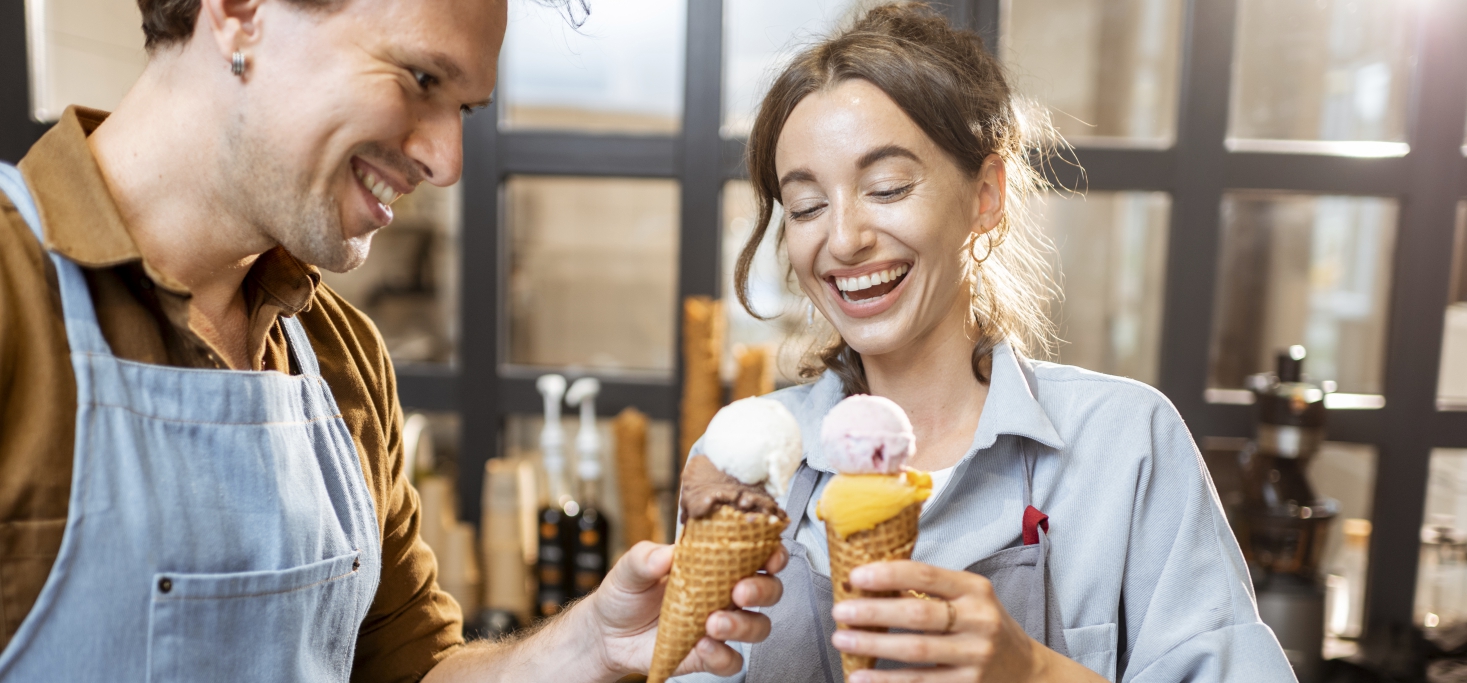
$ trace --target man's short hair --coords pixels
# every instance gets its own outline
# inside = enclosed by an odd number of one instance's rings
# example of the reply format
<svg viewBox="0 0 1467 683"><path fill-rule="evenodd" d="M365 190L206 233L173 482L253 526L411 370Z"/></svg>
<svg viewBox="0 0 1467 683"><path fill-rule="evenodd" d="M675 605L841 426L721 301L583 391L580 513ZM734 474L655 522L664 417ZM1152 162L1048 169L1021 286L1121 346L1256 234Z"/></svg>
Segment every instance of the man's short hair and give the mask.
<svg viewBox="0 0 1467 683"><path fill-rule="evenodd" d="M137 0L141 13L146 48L150 53L158 48L186 42L192 36L201 6L201 0ZM342 4L346 0L288 0L294 4L313 10L331 10Z"/></svg>

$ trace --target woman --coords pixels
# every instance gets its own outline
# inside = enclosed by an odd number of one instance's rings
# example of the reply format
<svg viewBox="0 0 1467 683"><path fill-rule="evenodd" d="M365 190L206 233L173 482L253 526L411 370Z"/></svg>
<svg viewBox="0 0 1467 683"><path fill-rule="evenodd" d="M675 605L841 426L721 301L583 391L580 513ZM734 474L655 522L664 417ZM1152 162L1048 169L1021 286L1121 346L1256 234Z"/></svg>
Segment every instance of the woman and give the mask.
<svg viewBox="0 0 1467 683"><path fill-rule="evenodd" d="M839 652L875 655L883 667L936 663L936 669L858 671L851 681L1293 681L1277 639L1258 619L1245 566L1189 432L1165 397L1141 383L1026 358L1025 353L1046 351L1051 338L1044 306L1051 290L1039 237L1020 210L1039 182L1027 161L1031 148L1000 67L973 33L955 30L924 6L901 5L877 8L848 29L797 56L768 92L749 140L750 174L765 226L779 203L785 216L777 234L798 284L839 336L806 370L819 381L774 393L803 423L806 459L788 497L790 566L781 574L786 593L770 615L772 636L744 650L746 681L840 681ZM813 505L833 473L818 447L821 418L839 399L856 392L885 396L903 407L914 425L918 450L911 466L934 472L934 493L924 507L913 561L872 564L852 572L852 584L905 597L832 603L825 535ZM737 274L739 296L746 309L748 267L764 234L760 228L741 252ZM834 621L901 632L835 631Z"/></svg>

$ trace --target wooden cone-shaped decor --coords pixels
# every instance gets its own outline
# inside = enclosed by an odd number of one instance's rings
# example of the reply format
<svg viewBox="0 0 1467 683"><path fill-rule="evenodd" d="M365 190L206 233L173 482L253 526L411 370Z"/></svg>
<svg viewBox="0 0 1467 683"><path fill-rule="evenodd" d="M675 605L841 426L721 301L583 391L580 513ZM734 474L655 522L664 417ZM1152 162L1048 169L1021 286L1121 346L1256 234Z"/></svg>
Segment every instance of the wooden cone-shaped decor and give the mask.
<svg viewBox="0 0 1467 683"><path fill-rule="evenodd" d="M732 389L731 400L736 401L744 398L761 396L774 391L774 363L769 349L763 346L740 346L735 347L733 352L737 365L737 372Z"/></svg>
<svg viewBox="0 0 1467 683"><path fill-rule="evenodd" d="M683 337L684 367L684 383L680 411L681 418L678 469L682 467L693 445L703 434L714 415L723 405L723 389L720 376L724 325L722 302L704 296L688 297L684 303Z"/></svg>
<svg viewBox="0 0 1467 683"><path fill-rule="evenodd" d="M654 499L647 466L647 416L634 408L629 407L620 412L612 423L615 447L615 458L625 541L628 547L653 537L652 519L647 515L648 503Z"/></svg>

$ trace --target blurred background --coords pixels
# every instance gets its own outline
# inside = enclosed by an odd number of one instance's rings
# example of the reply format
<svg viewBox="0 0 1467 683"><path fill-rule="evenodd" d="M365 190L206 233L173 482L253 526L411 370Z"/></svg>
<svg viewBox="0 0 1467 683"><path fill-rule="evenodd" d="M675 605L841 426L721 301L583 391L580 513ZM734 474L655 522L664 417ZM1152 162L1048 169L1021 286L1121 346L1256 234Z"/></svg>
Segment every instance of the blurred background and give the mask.
<svg viewBox="0 0 1467 683"><path fill-rule="evenodd" d="M1026 98L1046 110L1074 150L1046 167L1055 188L1031 207L1056 245L1065 298L1052 306L1064 343L1053 360L1138 379L1166 393L1192 428L1254 569L1261 606L1304 679L1340 676L1339 658L1404 679L1463 680L1467 647L1467 400L1467 280L1460 274L1467 209L1467 5L1457 0L948 0L935 7L983 36ZM495 106L466 120L464 180L448 190L425 186L400 202L364 268L324 280L377 321L396 364L428 539L443 559L443 584L467 607L475 633L492 634L527 623L596 583L596 571L637 539L668 540L680 456L720 404L795 382L798 359L828 331L806 323L803 299L770 243L758 253L750 291L761 322L731 300L733 261L756 216L743 162L744 139L766 85L791 54L877 3L866 0L591 0L589 16L512 0ZM28 0L0 6L0 159L14 163L69 103L111 109L146 63L133 0ZM1264 534L1250 503L1283 473L1307 482L1283 532ZM569 404L541 376L584 381ZM1269 414L1280 397L1296 397L1293 413ZM1299 585L1267 581L1274 573L1300 577ZM1290 552L1303 564L1274 567Z"/></svg>

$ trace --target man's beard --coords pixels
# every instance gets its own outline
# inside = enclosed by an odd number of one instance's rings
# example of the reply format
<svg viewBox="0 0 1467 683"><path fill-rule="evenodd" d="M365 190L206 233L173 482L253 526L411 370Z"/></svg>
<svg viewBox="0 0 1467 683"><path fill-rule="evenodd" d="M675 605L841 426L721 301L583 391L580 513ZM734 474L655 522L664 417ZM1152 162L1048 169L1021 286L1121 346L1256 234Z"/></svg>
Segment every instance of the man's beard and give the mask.
<svg viewBox="0 0 1467 683"><path fill-rule="evenodd" d="M312 193L309 171L291 169L280 157L264 152L270 147L258 140L247 140L237 128L228 137L233 153L224 173L230 192L230 209L283 247L299 260L329 271L343 273L360 266L367 258L374 229L354 238L345 238L338 200L330 194L318 195Z"/></svg>

